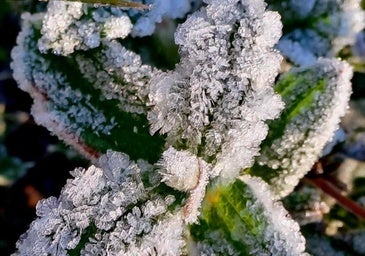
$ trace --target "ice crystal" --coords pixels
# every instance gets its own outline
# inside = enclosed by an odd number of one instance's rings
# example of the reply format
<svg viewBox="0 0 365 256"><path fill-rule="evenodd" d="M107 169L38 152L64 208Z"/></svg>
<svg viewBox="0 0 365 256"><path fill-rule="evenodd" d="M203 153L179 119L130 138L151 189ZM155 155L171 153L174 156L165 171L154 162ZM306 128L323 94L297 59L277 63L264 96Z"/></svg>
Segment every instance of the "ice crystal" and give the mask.
<svg viewBox="0 0 365 256"><path fill-rule="evenodd" d="M102 41L107 41L111 39L123 39L130 35L142 37L151 35L155 29L156 23L161 23L164 18L183 18L191 9L193 0L177 0L171 1L161 0L147 1L151 5L150 9L143 11L134 9L129 10L112 6L108 6L92 5L75 1L50 0L48 6L46 15L43 21L42 32L42 36L39 42L39 49L43 52L50 50L55 54L64 55L68 55L72 53L76 50L86 50L98 47ZM134 24L130 20L134 19Z"/></svg>
<svg viewBox="0 0 365 256"><path fill-rule="evenodd" d="M141 57L137 54L127 49L116 41L112 40L113 41L106 41L101 44L101 51L95 55L95 59L90 58L81 54L76 56L76 60L80 69L86 80L92 83L98 81L95 85L95 88L100 89L104 97L108 100L116 99L121 103L119 105L122 110L133 113L142 113L146 112L145 102L147 101L148 89L147 84L153 75L157 73L158 70L142 63ZM97 59L97 63L94 61Z"/></svg>
<svg viewBox="0 0 365 256"><path fill-rule="evenodd" d="M215 176L221 173L223 177L230 180L237 175L240 169L248 167L252 164L252 159L258 152L260 143L267 134L267 127L263 121L277 117L283 105L279 96L275 95L272 86L281 62L281 56L272 48L281 35L281 27L280 18L277 13L266 11L264 1L244 1L232 0L220 1L207 1L208 5L199 11L195 12L182 24L178 28L175 35L175 41L180 46L181 61L174 71L163 73L151 79L149 99L152 109L148 114L152 134L158 132L167 135L168 144L178 148L183 148L195 154L200 154L204 160L208 161L212 158L216 158L215 166L212 171Z"/></svg>
<svg viewBox="0 0 365 256"><path fill-rule="evenodd" d="M99 167L91 166L87 170L79 168L72 172L74 178L69 180L63 189L59 199L52 197L41 201L37 206L37 212L38 218L32 223L30 228L17 244L18 251L14 255L66 255L69 250L74 249L80 242L81 236L85 235L85 230L95 229L82 250L80 255L137 255L154 255L148 253L158 253L155 255L179 255L184 245L182 238L184 228L182 214L178 208L176 212L169 212L168 207L175 201L172 195L163 196L151 191L152 187L146 188L141 177L149 173L152 167L145 162L138 165L130 160L126 154L109 151L99 159ZM151 173L148 175L159 175Z"/></svg>
<svg viewBox="0 0 365 256"><path fill-rule="evenodd" d="M171 147L163 153L162 160L159 164L161 168L160 172L163 176L162 182L163 181L170 186L175 188L179 190L185 191L193 189L198 183L199 177L203 169L209 168L209 166L204 160L200 159L194 155L189 152L185 151L179 152Z"/></svg>
<svg viewBox="0 0 365 256"><path fill-rule="evenodd" d="M108 7L93 8L86 4L79 2L74 2L51 0L48 5L47 12L43 21L42 32L42 37L38 44L39 48L43 53L51 49L55 54L68 55L77 50L85 50L98 47L103 37L107 39L124 38L131 32L132 24L128 16L121 10L117 8L106 8ZM94 19L88 19L88 14Z"/></svg>
<svg viewBox="0 0 365 256"><path fill-rule="evenodd" d="M225 238L225 234L221 231L219 230L215 230L217 231L210 232L206 235L208 236L205 241L199 241L197 242L195 250L196 250L196 255L206 256L210 256L227 255L227 256L240 255L240 252L234 248L230 242Z"/></svg>
<svg viewBox="0 0 365 256"><path fill-rule="evenodd" d="M271 0L267 0L271 9L276 10L281 14L284 26L284 34L277 46L284 56L288 58L297 65L308 65L313 64L318 57L334 57L343 47L355 44L356 36L365 26L365 15L360 6L360 0L319 0L301 1L289 0L285 1Z"/></svg>
<svg viewBox="0 0 365 256"><path fill-rule="evenodd" d="M172 147L170 147L163 153L162 158L157 165L160 167L159 171L162 175L162 181L168 185L178 190L190 192L190 195L185 204L184 215L186 223L191 223L196 221L199 214L199 209L205 193L205 189L209 180L209 174L211 167L211 165L207 163L202 159L187 151L178 151Z"/></svg>

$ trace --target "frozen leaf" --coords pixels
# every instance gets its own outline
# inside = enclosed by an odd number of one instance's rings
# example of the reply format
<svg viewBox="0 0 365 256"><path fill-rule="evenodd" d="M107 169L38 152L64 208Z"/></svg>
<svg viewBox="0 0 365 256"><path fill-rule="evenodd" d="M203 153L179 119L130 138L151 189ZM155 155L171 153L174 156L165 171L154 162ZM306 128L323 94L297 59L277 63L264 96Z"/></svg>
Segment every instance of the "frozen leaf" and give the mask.
<svg viewBox="0 0 365 256"><path fill-rule="evenodd" d="M347 63L332 59L321 59L311 66L302 68L294 68L280 78L275 88L278 93L282 96L286 106L280 118L271 122L268 136L262 144L261 155L257 157L255 165L248 171L252 174L260 176L271 185L276 194L282 197L287 195L292 191L299 181L311 168L320 155L327 142L331 140L338 126L341 117L345 114L351 92L351 85L352 69Z"/></svg>
<svg viewBox="0 0 365 256"><path fill-rule="evenodd" d="M198 255L305 255L305 241L299 230L299 225L289 217L287 212L284 208L281 203L273 201L273 196L268 185L259 178L255 178L248 176L243 176L238 179L228 186L218 184L210 187L203 203L202 212L200 219L200 225L193 226L191 230L193 237L195 237L197 244Z"/></svg>
<svg viewBox="0 0 365 256"><path fill-rule="evenodd" d="M99 159L100 167L92 166L87 169L77 169L72 173L74 178L69 180L61 193L59 199L52 197L41 201L37 206L37 212L38 218L32 223L30 228L17 243L18 251L13 255L66 255L70 253L74 255L147 255L180 255L185 243L182 237L185 227L181 209L178 205L173 206L175 198L166 191L164 196L158 193L151 187L144 187L143 177L153 169L145 163L141 166L129 160L129 156L117 152L109 151Z"/></svg>
<svg viewBox="0 0 365 256"><path fill-rule="evenodd" d="M277 117L283 105L279 96L274 93L272 86L279 69L282 57L272 48L281 36L281 27L280 18L276 12L265 11L265 3L261 1L216 0L206 1L208 5L199 11L195 12L182 24L178 28L175 34L175 40L180 48L181 60L174 71L166 72L153 77L150 83L150 90L149 97L152 110L148 112L152 135L157 132L167 135L167 143L178 150L185 150L198 155L204 160L214 165L211 172L211 176L221 175L222 179L233 180L242 168L247 168L253 164L253 157L258 154L260 142L264 139L267 133L267 126L264 121Z"/></svg>
<svg viewBox="0 0 365 256"><path fill-rule="evenodd" d="M161 23L164 18L182 18L190 11L193 0L176 0L172 1L160 0L149 1L150 7L142 10L120 8L124 1L116 0L101 0L115 3L115 5L107 6L100 5L100 0L68 1L50 0L48 4L47 11L43 21L42 31L42 36L39 42L39 47L42 52L47 51L51 51L55 54L62 55L67 55L72 53L76 50L87 50L95 48L99 46L103 40L107 40L113 38L123 39L130 35L141 37L152 35L155 30L155 23ZM127 4L141 7L146 5L131 2ZM92 4L83 3L87 2Z"/></svg>
<svg viewBox="0 0 365 256"><path fill-rule="evenodd" d="M18 46L14 48L12 52L14 77L17 81L21 89L30 93L34 100L32 112L37 123L45 126L52 132L69 144L74 146L87 157L93 159L108 149L113 149L126 152L136 159L141 157L153 161L157 160L162 149L164 141L161 137L149 135L147 124L145 103L147 96L146 84L155 71L149 66L143 64L139 56L133 52L128 50L116 41L106 41L91 53L77 52L66 57L54 55L50 53L43 54L38 50L37 46L43 14L23 14L23 28L17 39ZM145 144L149 144L149 148L145 148Z"/></svg>

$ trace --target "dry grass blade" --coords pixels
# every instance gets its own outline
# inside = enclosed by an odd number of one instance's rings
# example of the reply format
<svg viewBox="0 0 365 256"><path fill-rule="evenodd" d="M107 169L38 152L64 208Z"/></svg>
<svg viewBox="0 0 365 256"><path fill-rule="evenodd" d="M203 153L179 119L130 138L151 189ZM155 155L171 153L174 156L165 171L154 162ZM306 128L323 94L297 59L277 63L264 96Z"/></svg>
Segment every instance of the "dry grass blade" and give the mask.
<svg viewBox="0 0 365 256"><path fill-rule="evenodd" d="M149 9L149 6L148 6L144 4L134 2L119 0L67 0L65 1L80 2L94 4L112 5L124 8L133 8L142 10ZM39 0L42 1L48 1L46 0Z"/></svg>

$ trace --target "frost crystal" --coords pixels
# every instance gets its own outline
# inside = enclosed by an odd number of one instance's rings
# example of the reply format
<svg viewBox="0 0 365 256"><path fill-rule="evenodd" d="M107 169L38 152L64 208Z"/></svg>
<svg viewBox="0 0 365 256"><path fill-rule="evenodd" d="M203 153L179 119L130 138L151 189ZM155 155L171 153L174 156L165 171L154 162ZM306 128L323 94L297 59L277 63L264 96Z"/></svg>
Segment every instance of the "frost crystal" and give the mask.
<svg viewBox="0 0 365 256"><path fill-rule="evenodd" d="M76 56L76 60L81 72L87 81L95 85L95 89L100 89L104 97L108 100L114 99L120 101L119 105L122 110L133 113L142 113L146 112L145 102L147 101L148 89L147 84L153 75L158 72L158 70L142 63L141 57L137 54L127 49L115 40L102 42L100 50L102 51L95 54L95 59L81 54Z"/></svg>
<svg viewBox="0 0 365 256"><path fill-rule="evenodd" d="M14 255L65 255L79 244L82 236L89 234L88 241L81 251L81 255L179 255L184 245L182 238L184 228L181 210L174 213L169 211L168 207L174 202L174 197L170 195L162 196L151 191L152 187L146 188L141 178L145 175L157 175L150 172L152 167L145 162L137 164L130 161L127 155L120 153L109 151L99 159L100 168L92 166L86 170L82 169L77 169L72 172L74 178L69 180L63 189L59 199L52 197L41 201L37 206L38 219L34 221L26 234L22 236L17 244L18 252Z"/></svg>
<svg viewBox="0 0 365 256"><path fill-rule="evenodd" d="M72 53L76 50L86 50L98 47L103 37L107 39L124 38L131 32L132 24L128 16L120 9L111 7L111 8L102 7L98 8L93 8L86 4L79 2L70 2L66 1L50 0L43 22L42 31L42 36L38 44L40 51L43 52L50 50L55 54L64 55L68 55ZM91 20L89 16L93 17Z"/></svg>
<svg viewBox="0 0 365 256"><path fill-rule="evenodd" d="M281 27L280 18L277 13L265 11L265 5L263 1L214 0L205 2L209 4L199 11L195 12L182 24L178 28L175 35L175 41L180 47L181 62L174 71L160 74L151 80L149 97L152 108L148 115L151 126L151 133L159 132L167 135L168 144L178 149L183 148L195 154L199 153L204 160L217 159L212 171L213 176L221 174L225 179L232 180L242 168L251 167L253 157L258 154L260 142L264 139L267 133L267 127L263 121L275 118L283 107L280 97L273 92L272 85L277 74L282 59L280 55L272 48L281 36Z"/></svg>
<svg viewBox="0 0 365 256"><path fill-rule="evenodd" d="M161 168L160 172L163 176L163 180L166 184L179 190L185 191L193 189L197 185L200 173L203 168L205 169L209 167L203 160L190 153L186 151L179 152L171 147L163 153L162 160L159 164Z"/></svg>
<svg viewBox="0 0 365 256"><path fill-rule="evenodd" d="M237 256L241 254L241 253L234 248L230 242L226 240L225 235L224 233L219 230L211 232L210 231L207 235L209 236L205 239L214 243L212 244L206 242L208 241L198 241L196 245L196 255L205 256L217 256L222 255Z"/></svg>
<svg viewBox="0 0 365 256"><path fill-rule="evenodd" d="M162 158L158 164L160 168L159 172L163 175L162 181L174 188L181 191L189 191L190 195L185 205L185 221L188 223L195 222L199 214L199 209L205 193L205 189L209 179L209 172L211 168L211 165L207 163L202 159L194 155L187 151L178 151L171 147L163 153Z"/></svg>
<svg viewBox="0 0 365 256"><path fill-rule="evenodd" d="M48 5L47 12L43 22L42 31L42 37L39 41L39 49L43 52L50 50L55 54L62 55L68 55L72 53L76 50L86 50L95 48L99 46L101 42L113 39L124 39L129 35L142 37L151 35L155 29L155 24L162 22L163 18L182 18L191 10L193 3L199 1L193 0L177 0L171 1L161 0L147 1L151 6L150 10L142 12L139 10L128 10L116 7L93 5L72 1L50 0ZM131 18L136 23L132 24Z"/></svg>

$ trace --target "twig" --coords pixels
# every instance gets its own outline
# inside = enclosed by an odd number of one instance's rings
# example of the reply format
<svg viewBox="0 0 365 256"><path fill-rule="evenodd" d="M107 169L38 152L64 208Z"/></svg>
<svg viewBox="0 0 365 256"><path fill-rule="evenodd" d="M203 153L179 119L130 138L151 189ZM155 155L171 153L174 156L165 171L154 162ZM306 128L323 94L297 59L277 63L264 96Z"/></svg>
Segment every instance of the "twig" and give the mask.
<svg viewBox="0 0 365 256"><path fill-rule="evenodd" d="M335 199L338 203L340 205L346 209L360 218L365 219L365 208L364 208L349 198L343 195L342 194L340 189L330 182L324 178L320 177L307 177L303 179L314 185Z"/></svg>

